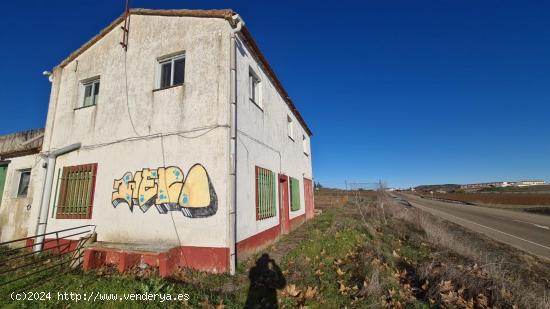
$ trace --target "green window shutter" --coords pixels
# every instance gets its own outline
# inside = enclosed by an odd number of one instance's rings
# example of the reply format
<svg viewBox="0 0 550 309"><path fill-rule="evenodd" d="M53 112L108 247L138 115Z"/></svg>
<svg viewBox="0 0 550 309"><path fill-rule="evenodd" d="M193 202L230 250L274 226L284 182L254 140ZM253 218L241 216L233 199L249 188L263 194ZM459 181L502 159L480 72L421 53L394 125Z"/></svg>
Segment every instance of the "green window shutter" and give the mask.
<svg viewBox="0 0 550 309"><path fill-rule="evenodd" d="M300 209L300 196L299 181L296 179L291 177L290 179L291 193L291 209L292 211L296 211Z"/></svg>
<svg viewBox="0 0 550 309"><path fill-rule="evenodd" d="M257 220L261 220L267 218L274 217L276 213L276 204L275 181L274 174L272 171L258 167L256 167L256 192L257 196L256 201L256 214Z"/></svg>
<svg viewBox="0 0 550 309"><path fill-rule="evenodd" d="M97 163L83 165L63 167L62 176L58 179L58 183L61 187L58 195L56 187L56 196L54 208L57 214L56 218L61 219L87 219L91 218L91 213L93 205L93 195L95 187L95 179L97 171Z"/></svg>

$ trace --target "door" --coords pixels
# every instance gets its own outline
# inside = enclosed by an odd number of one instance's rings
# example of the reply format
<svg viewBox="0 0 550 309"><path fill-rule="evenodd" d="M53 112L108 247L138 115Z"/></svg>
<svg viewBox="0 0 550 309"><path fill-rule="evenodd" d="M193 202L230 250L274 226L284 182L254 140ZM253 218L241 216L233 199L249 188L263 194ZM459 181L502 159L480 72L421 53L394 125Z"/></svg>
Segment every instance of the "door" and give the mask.
<svg viewBox="0 0 550 309"><path fill-rule="evenodd" d="M304 188L305 208L306 218L309 219L314 217L314 208L313 191L312 180L305 178L304 179Z"/></svg>
<svg viewBox="0 0 550 309"><path fill-rule="evenodd" d="M281 231L282 234L288 234L290 230L289 205L289 195L288 176L279 173L279 215Z"/></svg>
<svg viewBox="0 0 550 309"><path fill-rule="evenodd" d="M4 188L6 176L7 169L7 165L3 165L1 166L0 167L0 207L1 205L1 204Z"/></svg>

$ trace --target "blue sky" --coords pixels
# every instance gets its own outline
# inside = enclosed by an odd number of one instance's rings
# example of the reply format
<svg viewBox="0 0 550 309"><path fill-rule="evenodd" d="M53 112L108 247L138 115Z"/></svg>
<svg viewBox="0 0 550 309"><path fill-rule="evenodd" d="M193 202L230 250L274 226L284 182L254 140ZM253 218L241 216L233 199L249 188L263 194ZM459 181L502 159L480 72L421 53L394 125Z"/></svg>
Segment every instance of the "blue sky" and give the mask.
<svg viewBox="0 0 550 309"><path fill-rule="evenodd" d="M384 179L393 187L437 183L461 183L497 180L516 180L530 178L550 179L550 1L340 1L336 2L304 1L187 1L133 0L132 7L161 8L232 8L239 12L313 131L312 146L315 179L327 186L344 186L344 181L368 182ZM1 59L0 92L3 120L0 125L0 134L44 126L50 85L40 72L50 69L122 13L123 1L27 1L3 2L4 16L0 19Z"/></svg>

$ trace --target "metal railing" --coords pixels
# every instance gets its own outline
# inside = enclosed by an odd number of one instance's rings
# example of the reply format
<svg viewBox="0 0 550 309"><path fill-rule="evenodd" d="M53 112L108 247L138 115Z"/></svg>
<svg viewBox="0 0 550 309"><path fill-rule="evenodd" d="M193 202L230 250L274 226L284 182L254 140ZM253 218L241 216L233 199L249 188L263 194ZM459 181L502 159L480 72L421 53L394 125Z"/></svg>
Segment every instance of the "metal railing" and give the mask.
<svg viewBox="0 0 550 309"><path fill-rule="evenodd" d="M0 289L18 290L40 285L69 272L79 267L82 263L84 244L91 238L95 231L95 225L84 225L76 227L41 234L0 243ZM38 245L42 245L40 251L32 250ZM36 239L43 236L43 242L35 242Z"/></svg>

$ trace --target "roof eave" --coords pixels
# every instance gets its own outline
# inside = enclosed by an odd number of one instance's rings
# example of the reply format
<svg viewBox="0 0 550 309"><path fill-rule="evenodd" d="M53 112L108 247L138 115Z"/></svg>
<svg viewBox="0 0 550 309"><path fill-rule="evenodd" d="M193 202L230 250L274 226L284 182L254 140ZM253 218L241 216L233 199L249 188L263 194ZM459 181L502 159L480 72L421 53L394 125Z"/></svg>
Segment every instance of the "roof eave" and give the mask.
<svg viewBox="0 0 550 309"><path fill-rule="evenodd" d="M224 19L233 24L232 16L237 13L230 9L210 10L160 10L137 8L133 8L128 12L132 15L167 16L186 17L213 18L219 18ZM297 109L267 60L256 43L246 25L241 31L244 37L252 49L268 72L277 89L290 109L309 136L313 135L310 129ZM123 14L102 30L95 36L71 54L56 67L63 68L79 56L90 47L102 38L124 20L126 14Z"/></svg>

